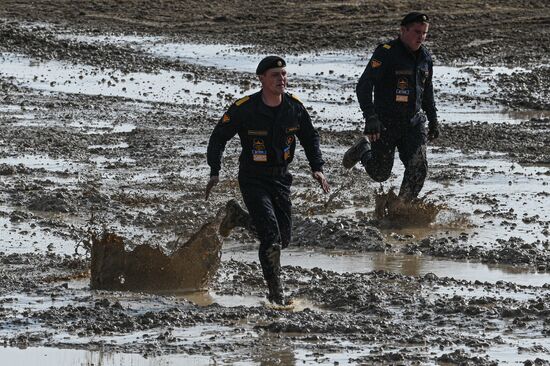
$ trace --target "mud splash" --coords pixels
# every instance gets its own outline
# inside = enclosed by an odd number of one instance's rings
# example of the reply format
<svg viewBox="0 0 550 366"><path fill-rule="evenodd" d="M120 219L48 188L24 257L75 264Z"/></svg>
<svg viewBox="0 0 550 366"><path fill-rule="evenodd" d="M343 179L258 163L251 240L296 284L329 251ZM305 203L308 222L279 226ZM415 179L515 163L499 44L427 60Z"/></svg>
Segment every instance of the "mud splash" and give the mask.
<svg viewBox="0 0 550 366"><path fill-rule="evenodd" d="M139 245L131 251L126 251L123 238L114 233L106 232L92 235L91 264L91 289L120 290L128 290L132 291L141 290L151 291L168 290L201 290L207 287L220 266L222 242L218 232L222 217L222 209L215 219L205 224L187 241L181 245L176 244L176 248L171 255L166 255L160 248L156 248L146 245Z"/></svg>
<svg viewBox="0 0 550 366"><path fill-rule="evenodd" d="M422 226L426 226L434 222L439 212L445 208L443 205L438 205L434 203L428 202L424 198L416 199L412 201L406 201L398 197L392 187L386 194L382 189L376 193L375 200L375 217L381 226L388 227L399 227Z"/></svg>

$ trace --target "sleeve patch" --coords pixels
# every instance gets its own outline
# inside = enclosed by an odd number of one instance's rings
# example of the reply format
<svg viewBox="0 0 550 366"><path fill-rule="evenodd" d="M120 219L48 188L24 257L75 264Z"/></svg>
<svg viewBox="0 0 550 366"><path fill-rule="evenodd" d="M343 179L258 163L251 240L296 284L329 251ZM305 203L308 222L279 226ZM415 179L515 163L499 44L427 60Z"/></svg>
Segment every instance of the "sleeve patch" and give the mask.
<svg viewBox="0 0 550 366"><path fill-rule="evenodd" d="M371 62L371 67L374 69L380 67L382 64L382 62L378 60L374 59L372 59Z"/></svg>
<svg viewBox="0 0 550 366"><path fill-rule="evenodd" d="M296 95L292 94L291 93L291 97L299 102L303 104L302 102Z"/></svg>
<svg viewBox="0 0 550 366"><path fill-rule="evenodd" d="M225 113L222 118L221 122L224 123L224 124L229 122L230 120L230 119L229 115Z"/></svg>
<svg viewBox="0 0 550 366"><path fill-rule="evenodd" d="M241 105L250 99L249 95L244 97L236 101L235 104L236 106L240 106Z"/></svg>

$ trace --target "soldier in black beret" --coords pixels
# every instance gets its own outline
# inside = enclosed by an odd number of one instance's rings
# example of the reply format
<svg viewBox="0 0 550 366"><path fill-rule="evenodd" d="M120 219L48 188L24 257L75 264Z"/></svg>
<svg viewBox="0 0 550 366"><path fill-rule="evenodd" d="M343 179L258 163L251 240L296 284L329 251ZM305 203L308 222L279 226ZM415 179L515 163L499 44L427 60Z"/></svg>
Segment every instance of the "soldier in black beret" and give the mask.
<svg viewBox="0 0 550 366"><path fill-rule="evenodd" d="M275 304L286 305L287 301L284 296L280 276L280 251L289 245L291 238L291 210L290 191L292 176L287 169L294 156L297 137L303 147L311 169L313 178L317 180L326 194L330 189L322 169L324 163L319 144L319 136L304 105L296 96L286 93L287 78L286 63L280 56L268 56L261 60L256 71L262 87L260 91L242 98L233 103L223 115L214 129L209 141L207 151L207 161L210 168L210 179L206 188L206 200L214 186L218 183L222 157L226 144L232 137L238 134L241 142L242 149L240 154L238 180L243 199L260 242L259 257L265 279L269 289L268 300ZM222 233L227 229L237 225L229 214L220 227ZM243 216L233 203L231 210L236 211L235 216Z"/></svg>
<svg viewBox="0 0 550 366"><path fill-rule="evenodd" d="M256 71L256 75L262 75L268 70L274 68L282 68L286 67L286 63L285 60L278 56L271 55L273 56L268 56L261 60L257 67Z"/></svg>
<svg viewBox="0 0 550 366"><path fill-rule="evenodd" d="M390 177L394 161L395 149L399 150L399 157L406 168L398 196L408 201L417 197L422 188L427 174L426 142L439 137L439 130L432 83L433 71L433 63L430 53L423 44L429 28L429 16L419 12L411 12L402 19L398 38L380 45L376 48L357 85L356 90L357 97L366 122L363 136L344 154L343 165L347 170L360 161L371 178L379 182L385 181ZM429 123L427 131L425 125L426 119Z"/></svg>

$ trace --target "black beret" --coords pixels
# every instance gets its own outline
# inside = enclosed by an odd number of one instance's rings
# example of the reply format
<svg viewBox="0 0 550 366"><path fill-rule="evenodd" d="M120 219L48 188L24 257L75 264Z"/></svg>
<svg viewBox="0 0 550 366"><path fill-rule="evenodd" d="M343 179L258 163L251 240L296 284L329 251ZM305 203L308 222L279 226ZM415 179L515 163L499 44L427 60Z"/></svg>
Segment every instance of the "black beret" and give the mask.
<svg viewBox="0 0 550 366"><path fill-rule="evenodd" d="M278 56L275 56L271 55L273 56L268 56L261 60L257 67L256 72L257 76L262 74L269 69L273 68L284 67L286 66L286 63L283 58L282 58Z"/></svg>
<svg viewBox="0 0 550 366"><path fill-rule="evenodd" d="M429 22L429 18L426 14L418 12L410 12L403 18L400 25L405 26L412 23L420 23Z"/></svg>

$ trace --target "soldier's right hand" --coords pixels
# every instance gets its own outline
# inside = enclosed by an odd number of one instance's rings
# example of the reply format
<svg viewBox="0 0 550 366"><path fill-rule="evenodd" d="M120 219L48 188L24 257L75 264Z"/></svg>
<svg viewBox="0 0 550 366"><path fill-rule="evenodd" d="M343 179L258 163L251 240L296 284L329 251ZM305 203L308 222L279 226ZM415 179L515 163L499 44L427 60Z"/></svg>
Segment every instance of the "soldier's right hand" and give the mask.
<svg viewBox="0 0 550 366"><path fill-rule="evenodd" d="M210 193L213 187L219 183L219 176L211 176L207 184L205 192L205 200L208 200Z"/></svg>
<svg viewBox="0 0 550 366"><path fill-rule="evenodd" d="M370 142L374 142L380 138L380 132L382 131L383 127L382 122L378 119L377 115L372 115L367 117L366 116L366 121L365 125L364 134L366 135Z"/></svg>
<svg viewBox="0 0 550 366"><path fill-rule="evenodd" d="M440 131L439 124L436 119L435 121L430 121L428 127L428 140L431 141L432 141L438 138L440 134Z"/></svg>

